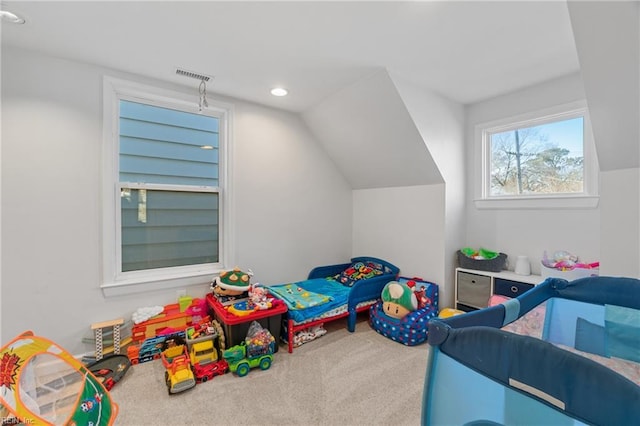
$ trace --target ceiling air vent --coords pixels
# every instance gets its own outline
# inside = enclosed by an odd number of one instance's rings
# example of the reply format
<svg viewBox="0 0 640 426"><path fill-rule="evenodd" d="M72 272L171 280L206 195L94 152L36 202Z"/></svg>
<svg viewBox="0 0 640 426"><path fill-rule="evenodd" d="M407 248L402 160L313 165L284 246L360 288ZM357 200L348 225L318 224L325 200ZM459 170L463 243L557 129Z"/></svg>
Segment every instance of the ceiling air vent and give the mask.
<svg viewBox="0 0 640 426"><path fill-rule="evenodd" d="M207 82L214 77L207 75L186 70L179 68L176 69L176 74L187 77L193 78L198 80Z"/></svg>

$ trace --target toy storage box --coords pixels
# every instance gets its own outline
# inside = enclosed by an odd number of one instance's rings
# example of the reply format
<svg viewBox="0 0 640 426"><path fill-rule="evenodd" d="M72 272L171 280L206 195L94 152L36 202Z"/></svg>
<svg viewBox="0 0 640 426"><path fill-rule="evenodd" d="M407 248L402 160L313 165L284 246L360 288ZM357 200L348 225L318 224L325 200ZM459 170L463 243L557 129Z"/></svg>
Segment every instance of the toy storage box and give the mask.
<svg viewBox="0 0 640 426"><path fill-rule="evenodd" d="M209 293L206 298L213 318L217 320L222 326L225 336L225 341L226 347L230 347L239 344L245 340L252 321L257 321L261 326L269 331L277 341L279 338L281 330L282 316L287 310L286 305L281 304L270 309L261 311L257 311L247 316L238 316L231 314ZM274 352L278 352L278 346L276 343Z"/></svg>

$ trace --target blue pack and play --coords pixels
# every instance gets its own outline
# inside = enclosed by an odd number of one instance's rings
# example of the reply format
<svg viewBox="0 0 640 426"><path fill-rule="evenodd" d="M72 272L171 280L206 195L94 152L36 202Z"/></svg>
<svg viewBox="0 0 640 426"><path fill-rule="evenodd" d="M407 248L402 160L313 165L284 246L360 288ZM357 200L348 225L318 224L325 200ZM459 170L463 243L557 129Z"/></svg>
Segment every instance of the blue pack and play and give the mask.
<svg viewBox="0 0 640 426"><path fill-rule="evenodd" d="M606 277L589 277L570 282L556 278L550 278L518 297L492 307L444 319L433 319L429 325L427 369L422 415L422 425L513 425L631 425L640 422L640 323L640 281L632 278ZM544 309L544 316L541 320L541 338L512 333L501 329L504 325L511 327L526 314Z"/></svg>
<svg viewBox="0 0 640 426"><path fill-rule="evenodd" d="M438 315L438 285L433 283L416 278L398 277L397 282L405 282L414 281L417 287L425 287L425 295L428 300L427 305L408 314L401 319L391 317L384 313L382 299L370 307L369 321L372 328L382 335L390 339L408 346L413 346L425 342L428 336L428 321Z"/></svg>

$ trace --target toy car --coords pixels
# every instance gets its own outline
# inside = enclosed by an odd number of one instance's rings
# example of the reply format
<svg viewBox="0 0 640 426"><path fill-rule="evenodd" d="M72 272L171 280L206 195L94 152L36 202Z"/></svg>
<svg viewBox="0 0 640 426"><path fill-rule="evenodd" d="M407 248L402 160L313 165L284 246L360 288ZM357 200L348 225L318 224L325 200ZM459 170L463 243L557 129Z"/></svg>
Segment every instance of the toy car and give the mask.
<svg viewBox="0 0 640 426"><path fill-rule="evenodd" d="M197 364L193 365L192 369L194 373L195 377L197 383L203 383L208 380L212 379L216 376L225 374L228 370L228 363L224 360L219 360L219 361L207 363L208 364Z"/></svg>

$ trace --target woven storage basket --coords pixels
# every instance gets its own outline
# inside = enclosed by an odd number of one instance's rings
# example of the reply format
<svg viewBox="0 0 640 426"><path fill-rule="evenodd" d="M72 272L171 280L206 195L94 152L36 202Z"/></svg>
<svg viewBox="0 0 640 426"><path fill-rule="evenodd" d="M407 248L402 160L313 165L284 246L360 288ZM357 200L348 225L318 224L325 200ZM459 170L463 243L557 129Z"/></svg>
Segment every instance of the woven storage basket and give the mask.
<svg viewBox="0 0 640 426"><path fill-rule="evenodd" d="M499 272L505 268L507 257L507 255L503 253L499 253L497 257L493 259L475 259L468 257L461 251L459 249L457 253L459 266L466 269L471 269L485 271L495 272Z"/></svg>

